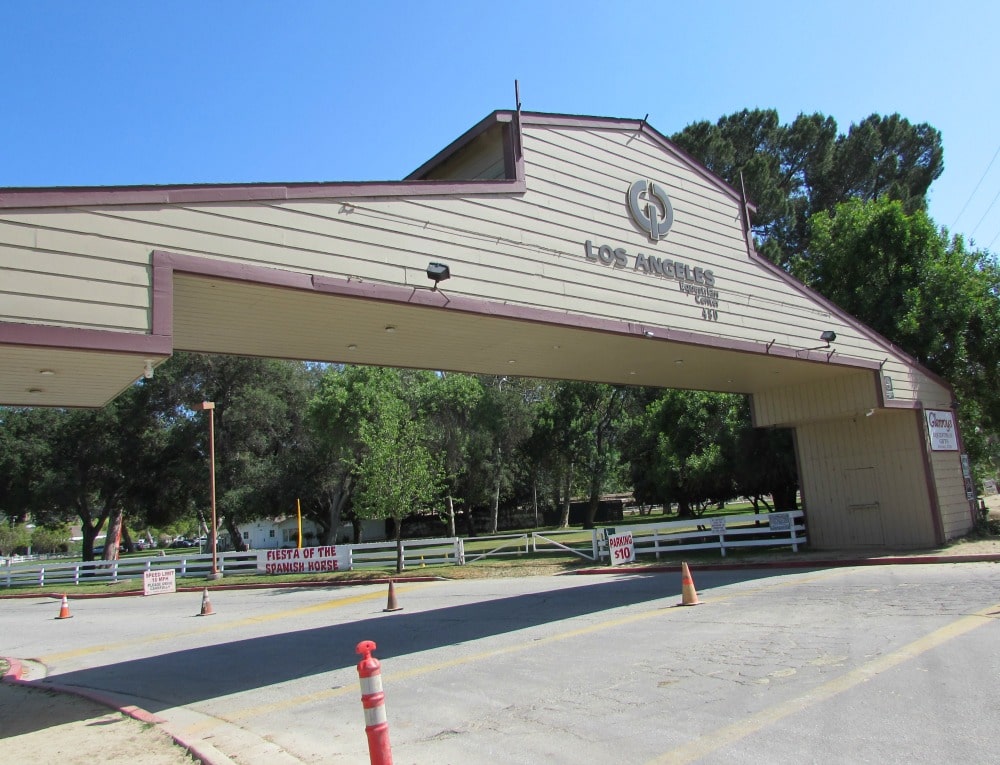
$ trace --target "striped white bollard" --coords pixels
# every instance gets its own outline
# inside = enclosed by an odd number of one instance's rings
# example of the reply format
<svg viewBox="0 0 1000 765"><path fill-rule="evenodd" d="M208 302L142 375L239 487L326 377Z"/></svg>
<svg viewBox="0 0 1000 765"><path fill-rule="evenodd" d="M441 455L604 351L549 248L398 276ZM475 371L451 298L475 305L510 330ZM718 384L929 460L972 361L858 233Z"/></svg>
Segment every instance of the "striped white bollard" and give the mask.
<svg viewBox="0 0 1000 765"><path fill-rule="evenodd" d="M381 677L380 662L370 654L376 647L375 641L361 641L356 647L356 652L363 657L357 665L361 688L362 698L371 765L392 765L392 757Z"/></svg>

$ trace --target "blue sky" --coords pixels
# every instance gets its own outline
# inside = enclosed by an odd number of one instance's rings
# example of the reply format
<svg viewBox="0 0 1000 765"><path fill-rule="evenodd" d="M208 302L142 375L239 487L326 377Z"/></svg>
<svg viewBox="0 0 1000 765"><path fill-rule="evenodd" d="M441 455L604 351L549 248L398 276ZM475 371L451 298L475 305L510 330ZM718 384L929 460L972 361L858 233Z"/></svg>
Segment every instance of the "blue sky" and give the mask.
<svg viewBox="0 0 1000 765"><path fill-rule="evenodd" d="M519 80L524 110L641 118L668 135L697 120L713 120L744 108L776 108L784 123L804 111L834 116L842 132L871 113L899 113L913 122L927 122L943 132L946 171L930 190L930 213L937 223L995 252L1000 248L1000 156L1000 102L995 38L1000 28L1000 2L906 2L699 2L635 1L379 2L226 0L159 3L101 1L12 0L0 7L0 64L3 72L0 120L0 187L278 181L384 180L401 178L493 110L514 107L514 79Z"/></svg>

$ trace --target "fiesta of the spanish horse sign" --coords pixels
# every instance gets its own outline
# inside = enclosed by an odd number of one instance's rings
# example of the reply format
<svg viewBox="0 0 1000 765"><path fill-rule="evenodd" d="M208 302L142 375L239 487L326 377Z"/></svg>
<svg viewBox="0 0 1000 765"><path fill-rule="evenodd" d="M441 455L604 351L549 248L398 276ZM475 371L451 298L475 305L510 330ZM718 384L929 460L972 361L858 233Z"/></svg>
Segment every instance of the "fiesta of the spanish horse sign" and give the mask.
<svg viewBox="0 0 1000 765"><path fill-rule="evenodd" d="M325 573L350 569L349 547L344 545L285 549L257 550L257 570L263 574Z"/></svg>

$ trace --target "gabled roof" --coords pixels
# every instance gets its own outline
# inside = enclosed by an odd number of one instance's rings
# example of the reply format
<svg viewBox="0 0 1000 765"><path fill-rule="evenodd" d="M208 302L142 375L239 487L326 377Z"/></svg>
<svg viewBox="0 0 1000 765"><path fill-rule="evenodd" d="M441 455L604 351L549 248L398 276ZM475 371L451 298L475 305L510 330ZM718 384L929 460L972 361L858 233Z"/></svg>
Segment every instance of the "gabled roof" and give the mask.
<svg viewBox="0 0 1000 765"><path fill-rule="evenodd" d="M28 187L0 188L0 209L29 209L74 206L184 204L189 203L259 201L388 196L518 193L524 191L524 168L520 150L519 127L525 124L557 127L620 130L632 133L642 133L736 201L741 199L740 193L658 132L643 120L498 110L489 115L400 181L326 182L264 182L229 184L186 184L77 187ZM486 178L459 177L446 171L475 151L492 153L492 159L503 167L502 177Z"/></svg>
<svg viewBox="0 0 1000 765"><path fill-rule="evenodd" d="M639 338L652 336L641 322L539 309L513 301L420 292L399 284L381 285L375 280L288 271L187 254L181 246L178 253L159 251L151 258L151 331L146 334L37 323L0 323L1 358L18 390L32 390L32 376L51 363L45 360L58 348L65 364L97 379L119 381L99 393L104 401L142 374L143 360L159 361L170 354L179 335L173 311L175 275L183 281L189 297L215 280L233 293L233 302L256 300L252 286L283 287L303 295L338 295L356 319L361 300L368 301L373 320L395 310L400 316L419 307L449 309L434 316L435 330L453 340L471 327L470 318L492 318L493 354L505 336L526 336L525 321L539 334L539 356L559 342L556 332L584 333L591 344L595 336ZM637 135L692 173L727 213L748 208L743 196L642 120L496 110L401 181L220 184L0 189L0 212L61 208L71 214L102 206L159 206L305 200L398 199L419 197L464 198L477 196L514 197L528 190L522 146L527 127L565 131L616 132L613 152L625 152ZM878 359L839 357L831 363L803 365L799 362L821 362L824 353L813 359L812 349L765 345L759 340L727 339L716 333L665 326L658 335L685 349L691 370L707 366L710 358L738 362L746 372L754 363L762 369L784 364L804 381L837 372L877 371ZM748 258L790 289L838 317L890 353L934 378L895 346L754 252L746 214L724 220L730 245L739 256L740 225ZM647 384L678 379L659 368L653 375L624 382ZM93 405L92 400L82 401L77 380L64 392L70 405ZM581 357L581 368L593 369L592 344ZM305 303L289 291L288 315ZM483 344L485 329L477 330L467 342ZM541 365L537 374L555 375L561 370ZM222 317L207 315L209 325L222 326ZM686 377L690 386L704 382L703 378ZM23 381L10 371L16 367L23 371ZM641 171L642 163L633 161L629 169ZM559 171L579 172L579 164ZM330 310L326 306L321 313L328 320ZM610 349L603 354L610 365ZM365 363L383 363L375 357Z"/></svg>

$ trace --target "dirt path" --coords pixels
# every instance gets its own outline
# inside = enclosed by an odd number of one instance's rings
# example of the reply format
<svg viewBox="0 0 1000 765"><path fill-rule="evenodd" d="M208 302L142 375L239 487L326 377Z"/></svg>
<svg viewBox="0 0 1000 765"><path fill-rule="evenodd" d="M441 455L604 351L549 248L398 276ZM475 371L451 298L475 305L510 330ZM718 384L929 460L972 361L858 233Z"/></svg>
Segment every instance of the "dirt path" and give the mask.
<svg viewBox="0 0 1000 765"><path fill-rule="evenodd" d="M133 765L138 762L148 765L192 765L194 761L165 734L151 726L132 719L86 699L0 681L0 738L5 762L21 765L95 765Z"/></svg>

